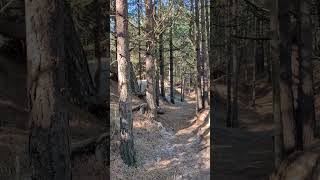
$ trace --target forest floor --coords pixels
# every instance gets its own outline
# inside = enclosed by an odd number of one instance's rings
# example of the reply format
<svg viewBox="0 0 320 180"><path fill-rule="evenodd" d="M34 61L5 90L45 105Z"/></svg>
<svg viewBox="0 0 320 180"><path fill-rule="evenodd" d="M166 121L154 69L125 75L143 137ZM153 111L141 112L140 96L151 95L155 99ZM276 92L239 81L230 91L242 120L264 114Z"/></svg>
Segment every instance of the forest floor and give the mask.
<svg viewBox="0 0 320 180"><path fill-rule="evenodd" d="M215 88L215 104L213 128L213 165L211 173L213 179L244 180L254 179L257 180L263 180L268 179L273 169L273 142L272 137L273 133L272 112L272 97L271 86L266 83L266 80L258 81L256 105L254 108L247 102L250 102L250 92L243 87L240 87L239 96L239 114L240 128L226 128L226 123L225 119L226 111L226 86L222 84L217 84Z"/></svg>
<svg viewBox="0 0 320 180"><path fill-rule="evenodd" d="M179 102L177 99L175 105L161 100L160 106L165 109L165 114L158 116L157 121L152 121L145 115L143 115L138 112L134 114L134 126L133 130L137 164L136 167L129 167L124 164L120 157L119 150L119 139L115 136L111 143L111 179L148 179L152 180L159 179L196 179L203 180L210 179L210 129L209 110L202 111L197 118L195 108L197 103L188 96L184 102Z"/></svg>

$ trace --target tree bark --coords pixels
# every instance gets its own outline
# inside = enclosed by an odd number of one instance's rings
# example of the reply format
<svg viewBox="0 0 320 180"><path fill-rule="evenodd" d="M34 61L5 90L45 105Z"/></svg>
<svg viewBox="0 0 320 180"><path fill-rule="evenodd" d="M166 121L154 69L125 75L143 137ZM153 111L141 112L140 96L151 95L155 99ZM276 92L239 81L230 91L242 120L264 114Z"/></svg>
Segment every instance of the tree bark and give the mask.
<svg viewBox="0 0 320 180"><path fill-rule="evenodd" d="M138 56L139 72L139 76L140 82L142 79L142 69L141 54L141 42L139 37L138 44ZM140 2L141 4L140 0L137 0L138 14L138 36L141 37L141 7L139 6L141 6ZM140 84L139 90L140 92L142 91L141 87L141 83Z"/></svg>
<svg viewBox="0 0 320 180"><path fill-rule="evenodd" d="M195 1L195 15L196 33L196 53L197 71L197 83L196 81L197 86L196 90L197 96L197 110L199 111L203 108L202 105L203 104L202 101L202 73L201 58L200 43L201 39L199 17L200 19L199 12L199 1Z"/></svg>
<svg viewBox="0 0 320 180"><path fill-rule="evenodd" d="M280 84L280 97L281 117L283 132L284 156L288 155L295 150L296 142L295 137L296 139L295 132L296 128L295 125L292 88L292 83L291 76L292 78L291 59L291 37L289 27L291 26L290 19L290 10L289 8L290 0L279 0L278 3L279 9L278 14L279 12L279 19L280 41Z"/></svg>
<svg viewBox="0 0 320 180"><path fill-rule="evenodd" d="M110 17L111 11L110 4L110 0L106 0L106 18L105 16L106 22L105 31L107 35L106 38L105 50L106 60L106 81L105 79L106 83L106 110L108 115L105 117L106 121L106 127L109 131L110 123L110 80L110 65L111 61L110 42ZM105 144L107 148L107 154L105 155L106 159L105 163L108 168L110 165L110 159L109 161L110 153L110 134L107 139L107 143Z"/></svg>
<svg viewBox="0 0 320 180"><path fill-rule="evenodd" d="M313 80L312 47L312 31L311 8L312 0L299 0L299 23L300 21L299 28L299 55L300 65L299 76L300 82L298 90L298 114L297 118L298 118L297 122L302 122L303 127L302 131L303 133L302 137L303 141L303 147L310 145L314 139L315 117L314 95L313 88Z"/></svg>
<svg viewBox="0 0 320 180"><path fill-rule="evenodd" d="M271 15L271 19L270 28L272 39L270 43L270 49L272 57L271 56L272 70L272 82L273 104L273 110L274 132L274 159L275 167L278 168L283 158L283 137L281 120L280 99L280 86L279 82L280 78L280 68L279 70L280 65L279 63L280 61L279 56L280 58L279 49L279 32L278 9L278 0L275 0L272 4Z"/></svg>
<svg viewBox="0 0 320 180"><path fill-rule="evenodd" d="M229 28L230 29L226 29L227 38L226 39L226 51L227 65L226 69L227 75L226 79L227 93L227 104L226 125L227 127L231 127L232 126L231 111L232 113L231 104L232 106L231 97L231 89L232 71L232 64L231 60L232 60L230 55L231 51L231 29ZM231 0L228 0L227 3L227 23L230 23L231 16L230 11Z"/></svg>
<svg viewBox="0 0 320 180"><path fill-rule="evenodd" d="M209 38L209 58L210 76L210 113L210 119L213 120L215 111L214 110L214 80L213 82L214 77L214 73L215 69L214 64L214 57L215 59L214 52L214 36L213 31L214 33L214 27L212 23L210 23ZM215 0L210 0L210 22L213 22L214 20L214 4ZM212 133L212 132L213 131L209 132Z"/></svg>
<svg viewBox="0 0 320 180"><path fill-rule="evenodd" d="M147 83L146 94L146 98L150 112L151 119L152 118L156 118L157 113L156 108L156 96L155 98L156 93L155 68L154 58L152 54L154 52L155 44L155 36L153 26L154 28L153 9L153 1L151 0L145 0L146 10L146 15L147 19L146 24L146 32L147 36L146 49L146 54L145 58L146 64L146 75Z"/></svg>
<svg viewBox="0 0 320 180"><path fill-rule="evenodd" d="M121 156L123 160L126 164L130 166L134 165L136 161L135 158L134 144L132 128L133 128L132 111L132 104L130 85L130 55L129 48L128 25L128 7L127 0L116 0L116 22L117 44L117 50L118 72L118 81L119 99L120 133L120 150Z"/></svg>
<svg viewBox="0 0 320 180"><path fill-rule="evenodd" d="M237 51L238 42L234 41L232 44L232 68L233 66L232 73L232 107L231 114L232 118L231 122L231 126L235 128L236 126L237 128L239 124L238 121L238 87L239 73L238 75L239 69L239 63ZM238 2L237 0L233 0L232 7L232 20L233 18L236 25L238 22L238 17L237 19L238 13L237 9L238 7ZM237 33L237 29L238 28L234 27L232 29L232 34L236 34Z"/></svg>
<svg viewBox="0 0 320 180"><path fill-rule="evenodd" d="M68 113L65 109L65 97L66 77L67 73L66 64L67 58L65 50L65 35L67 35L64 30L65 14L65 6L63 0L54 0L50 1L46 0L25 1L26 13L26 34L28 61L28 77L30 81L29 88L29 92L31 107L29 143L29 152L32 171L32 179L38 180L42 179L51 180L71 180L70 144L69 131L69 120Z"/></svg>
<svg viewBox="0 0 320 180"><path fill-rule="evenodd" d="M174 69L173 65L174 67L173 60L174 57L173 52L174 54L173 47L173 23L170 29L169 46L170 51L169 49L170 56L169 59L170 63L169 61L169 72L170 88L170 102L174 104L175 103L174 96Z"/></svg>
<svg viewBox="0 0 320 180"><path fill-rule="evenodd" d="M95 56L97 63L94 78L95 85L97 92L98 95L100 91L101 73L102 66L101 65L101 47L100 43L102 30L102 4L97 0L95 0L95 11L96 9L95 16L95 25L93 35L94 33L94 44Z"/></svg>
<svg viewBox="0 0 320 180"><path fill-rule="evenodd" d="M163 33L165 32L162 32L159 36L159 61L160 67L159 71L160 75L160 84L161 88L160 92L160 96L164 99L166 98L165 95L165 85L164 81L165 81L164 69L164 65L163 48L164 50L163 41ZM162 0L159 0L159 13L161 13L162 7Z"/></svg>
<svg viewBox="0 0 320 180"><path fill-rule="evenodd" d="M209 104L208 99L208 82L206 70L207 70L207 59L208 55L207 46L207 38L206 31L207 33L206 20L205 14L206 8L205 4L206 5L205 1L207 0L202 0L200 1L201 5L201 28L201 51L201 63L202 69L201 73L202 79L202 93L203 91L202 100L202 106L203 108L207 108Z"/></svg>

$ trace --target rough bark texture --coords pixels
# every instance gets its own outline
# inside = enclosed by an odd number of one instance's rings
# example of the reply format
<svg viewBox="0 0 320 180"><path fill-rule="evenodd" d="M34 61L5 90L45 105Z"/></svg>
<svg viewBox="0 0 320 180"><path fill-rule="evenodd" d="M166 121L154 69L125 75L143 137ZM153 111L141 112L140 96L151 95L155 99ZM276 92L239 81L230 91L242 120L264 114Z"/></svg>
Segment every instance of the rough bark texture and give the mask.
<svg viewBox="0 0 320 180"><path fill-rule="evenodd" d="M210 44L209 45L209 58L210 76L210 99L210 119L213 120L214 118L215 109L214 102L214 80L213 82L214 77L214 73L215 69L214 64L214 44L215 44L213 40L214 40L214 28L213 23L210 23L209 40ZM215 13L214 12L214 1L216 0L210 0L210 22L213 22ZM213 128L210 128L210 134L214 133L213 130ZM213 138L210 138L210 144L213 144ZM213 151L210 151L210 157L213 157ZM213 158L210 158L210 164L214 163L213 162Z"/></svg>
<svg viewBox="0 0 320 180"><path fill-rule="evenodd" d="M313 84L313 79L312 56L312 31L311 8L312 0L299 0L299 18L300 22L299 27L299 46L300 44L299 51L299 58L300 62L299 76L300 82L298 90L298 121L303 125L302 134L303 146L307 146L311 144L314 139L315 115L314 99Z"/></svg>
<svg viewBox="0 0 320 180"><path fill-rule="evenodd" d="M272 37L270 38L272 39L270 44L271 49L272 61L272 81L273 103L273 110L274 132L274 145L275 167L278 168L282 160L283 156L282 151L283 147L282 128L281 120L280 101L280 89L279 80L280 76L279 71L279 36L279 32L278 9L278 0L275 0L272 4L271 15L271 19L270 28Z"/></svg>
<svg viewBox="0 0 320 180"><path fill-rule="evenodd" d="M160 85L161 91L160 89L160 94L163 99L165 99L165 85L164 81L165 79L164 70L164 66L163 49L163 34L160 34L159 39L159 59L160 69L159 67L160 73L159 71L160 75Z"/></svg>
<svg viewBox="0 0 320 180"><path fill-rule="evenodd" d="M170 51L169 49L170 56L169 59L169 72L170 88L170 102L174 104L175 103L174 96L174 83L173 79L174 73L173 75L174 71L174 69L173 65L174 67L173 60L174 57L173 52L174 54L173 47L173 27L172 25L170 29L169 46Z"/></svg>
<svg viewBox="0 0 320 180"><path fill-rule="evenodd" d="M146 98L148 105L148 106L150 113L151 118L156 118L157 113L156 108L156 96L155 98L156 92L155 69L154 57L152 55L153 51L154 53L155 43L155 38L154 31L153 26L154 28L153 9L153 1L151 0L145 0L146 10L147 21L146 22L146 27L145 27L147 35L147 38L146 47L147 45L145 58L146 64L146 77L147 83L146 94Z"/></svg>
<svg viewBox="0 0 320 180"><path fill-rule="evenodd" d="M138 40L138 53L139 69L139 79L142 80L142 69L141 54L141 42L142 41ZM140 38L141 34L141 9L140 0L137 0L138 12L138 35ZM141 92L141 83L139 89Z"/></svg>
<svg viewBox="0 0 320 180"><path fill-rule="evenodd" d="M26 1L26 28L27 54L29 86L29 92L31 107L30 119L29 152L32 171L32 179L37 180L71 180L70 144L69 133L69 119L68 114L65 109L65 103L64 94L66 83L66 60L64 37L66 35L64 31L64 18L65 8L63 0L54 0L50 1L46 0L34 0L32 1Z"/></svg>
<svg viewBox="0 0 320 180"><path fill-rule="evenodd" d="M106 60L106 78L106 102L106 106L107 114L109 114L105 117L106 119L106 126L109 130L110 124L110 81L110 64L111 60L110 45L110 16L111 12L110 5L110 0L106 0L106 18L105 16L106 22L105 31L107 35L106 38L105 50ZM106 147L108 147L108 149L106 155L106 159L105 164L106 164L108 168L110 164L110 160L107 159L110 157L110 134L107 139Z"/></svg>
<svg viewBox="0 0 320 180"><path fill-rule="evenodd" d="M163 52L164 48L163 43L163 36L162 32L159 36L159 65L160 81L160 95L164 100L165 98L165 86L164 82L165 78L164 71L164 61ZM161 13L162 3L162 1L160 0L159 3L159 13Z"/></svg>
<svg viewBox="0 0 320 180"><path fill-rule="evenodd" d="M120 150L121 156L123 160L126 164L130 166L135 164L135 157L133 136L132 127L133 129L132 112L131 96L130 83L130 62L128 28L128 7L127 0L116 0L116 22L117 44L117 50L118 72L119 108L120 124Z"/></svg>
<svg viewBox="0 0 320 180"><path fill-rule="evenodd" d="M295 125L292 88L292 83L291 76L292 78L291 59L291 39L289 27L291 26L290 21L289 7L290 1L288 0L282 0L278 2L279 8L279 19L280 41L280 95L281 117L283 132L284 156L286 156L295 150L295 144L296 146L295 137L295 129L296 129Z"/></svg>
<svg viewBox="0 0 320 180"><path fill-rule="evenodd" d="M202 83L202 93L203 91L202 100L202 106L203 108L207 108L209 104L208 99L208 81L207 74L208 76L207 69L207 64L208 66L207 59L208 56L207 51L207 37L206 30L207 32L206 21L205 13L206 9L205 2L207 0L202 0L200 1L201 5L201 12L200 10L201 18L201 59L202 73L201 71Z"/></svg>
<svg viewBox="0 0 320 180"><path fill-rule="evenodd" d="M195 15L196 33L196 53L197 71L196 89L197 97L197 110L199 111L203 108L202 105L202 84L201 82L202 78L202 74L201 57L200 44L201 38L199 18L200 18L199 13L199 1L195 1Z"/></svg>

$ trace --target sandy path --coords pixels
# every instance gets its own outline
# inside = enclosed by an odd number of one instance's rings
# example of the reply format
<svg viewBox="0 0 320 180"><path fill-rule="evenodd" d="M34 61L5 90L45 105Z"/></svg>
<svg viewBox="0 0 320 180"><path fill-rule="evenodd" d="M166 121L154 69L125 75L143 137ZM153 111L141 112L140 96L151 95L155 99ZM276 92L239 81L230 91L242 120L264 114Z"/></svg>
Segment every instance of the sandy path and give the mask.
<svg viewBox="0 0 320 180"><path fill-rule="evenodd" d="M135 114L134 127L135 145L137 156L137 168L131 168L127 167L121 163L120 157L116 157L111 163L111 176L115 179L161 179L200 179L204 180L209 179L210 171L210 147L209 149L210 134L209 130L210 122L208 118L209 112L208 110L202 112L200 118L195 118L195 102L188 99L185 103L178 102L174 105L170 104L162 104L162 107L166 110L165 114L158 117L158 122L148 120L146 117L142 118L140 114Z"/></svg>

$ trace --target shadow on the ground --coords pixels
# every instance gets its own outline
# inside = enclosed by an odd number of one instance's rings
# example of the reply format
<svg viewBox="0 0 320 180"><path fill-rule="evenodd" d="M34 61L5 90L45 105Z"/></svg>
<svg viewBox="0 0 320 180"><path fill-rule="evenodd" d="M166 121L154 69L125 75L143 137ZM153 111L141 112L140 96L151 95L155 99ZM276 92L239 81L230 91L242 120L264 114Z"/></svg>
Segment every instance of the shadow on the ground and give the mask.
<svg viewBox="0 0 320 180"><path fill-rule="evenodd" d="M250 107L246 102L239 102L239 104L243 104L239 107L239 114L240 128L226 128L226 110L225 87L222 85L217 85L215 91L215 97L214 101L215 105L213 115L213 135L212 133L213 143L212 147L213 155L213 162L214 164L211 170L212 179L244 180L259 179L268 179L268 175L272 172L273 168L272 118L270 112L264 112L260 109L266 106L258 103L266 100L259 100L268 94L267 90L259 92L259 96L257 100L258 107L254 108Z"/></svg>

